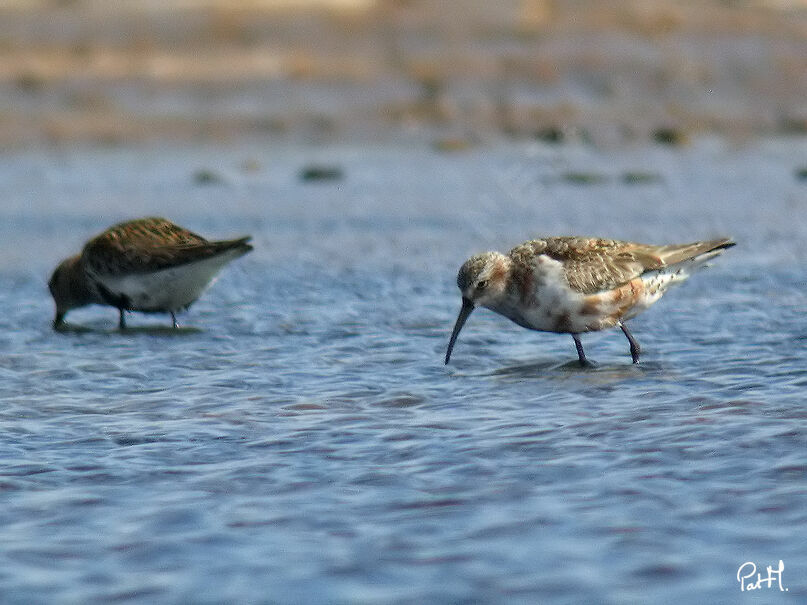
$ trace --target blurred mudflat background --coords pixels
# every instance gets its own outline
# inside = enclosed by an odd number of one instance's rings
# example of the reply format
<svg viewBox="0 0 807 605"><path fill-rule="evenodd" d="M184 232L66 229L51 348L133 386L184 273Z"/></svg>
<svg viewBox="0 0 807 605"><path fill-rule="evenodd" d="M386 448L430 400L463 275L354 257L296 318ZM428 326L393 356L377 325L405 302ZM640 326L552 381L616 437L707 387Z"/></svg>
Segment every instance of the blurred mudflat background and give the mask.
<svg viewBox="0 0 807 605"><path fill-rule="evenodd" d="M653 138L674 143L707 131L734 137L802 133L807 129L807 3L802 0L603 0L453 0L201 0L118 2L99 0L11 0L0 4L0 145L81 141L109 144L155 140L229 140L239 137L282 137L294 140L374 139L421 133L470 143L493 136L585 139L609 143Z"/></svg>

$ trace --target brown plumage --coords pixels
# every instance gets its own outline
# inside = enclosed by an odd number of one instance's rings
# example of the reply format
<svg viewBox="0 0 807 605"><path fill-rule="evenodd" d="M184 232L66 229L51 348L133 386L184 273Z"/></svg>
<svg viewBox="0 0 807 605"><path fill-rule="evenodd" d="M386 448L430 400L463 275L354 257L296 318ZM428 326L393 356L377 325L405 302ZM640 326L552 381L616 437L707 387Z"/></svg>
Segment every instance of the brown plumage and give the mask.
<svg viewBox="0 0 807 605"><path fill-rule="evenodd" d="M108 275L151 272L205 259L216 255L230 249L245 246L251 237L244 237L231 240L210 241L163 218L151 217L126 222L115 225L88 241L83 249L82 256L89 270L95 273Z"/></svg>
<svg viewBox="0 0 807 605"><path fill-rule="evenodd" d="M657 246L617 240L571 236L560 236L528 241L512 249L508 254L514 263L514 272L528 274L532 272L532 263L535 256L543 255L563 263L563 270L570 289L583 294L589 294L614 288L648 271L657 270L695 257L707 252L733 246L733 242L726 238L680 245Z"/></svg>
<svg viewBox="0 0 807 605"><path fill-rule="evenodd" d="M120 327L125 327L124 310L170 313L176 327L175 312L186 308L195 301L223 266L228 262L252 250L248 237L218 241L210 241L163 218L150 217L117 224L87 242L81 253L62 262L54 272L49 284L57 308L54 326L58 327L69 310L90 304L107 304L120 309Z"/></svg>
<svg viewBox="0 0 807 605"><path fill-rule="evenodd" d="M508 254L489 252L473 256L461 266L456 282L462 293L463 305L451 336L445 360L448 364L457 335L475 306L484 306L529 329L572 334L581 364L586 362L579 333L619 326L629 340L633 362L639 362L639 346L624 323L656 302L670 285L683 281L696 269L735 243L726 238L686 244L657 246L624 241L587 237L564 236L531 240L513 248Z"/></svg>

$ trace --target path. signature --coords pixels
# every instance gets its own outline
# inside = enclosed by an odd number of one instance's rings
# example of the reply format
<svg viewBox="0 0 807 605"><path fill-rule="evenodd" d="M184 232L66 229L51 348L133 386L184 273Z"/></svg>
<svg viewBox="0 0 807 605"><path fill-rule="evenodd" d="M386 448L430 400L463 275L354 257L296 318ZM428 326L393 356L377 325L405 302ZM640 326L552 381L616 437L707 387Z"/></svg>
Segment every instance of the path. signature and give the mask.
<svg viewBox="0 0 807 605"><path fill-rule="evenodd" d="M776 570L769 565L767 567L767 578L763 578L761 573L757 573L757 567L755 563L751 562L746 562L741 565L737 572L737 580L740 584L741 591L757 590L763 588L770 588L776 580L780 591L786 591L790 590L782 585L782 574L784 570L784 563L780 559ZM756 581L752 580L756 574Z"/></svg>

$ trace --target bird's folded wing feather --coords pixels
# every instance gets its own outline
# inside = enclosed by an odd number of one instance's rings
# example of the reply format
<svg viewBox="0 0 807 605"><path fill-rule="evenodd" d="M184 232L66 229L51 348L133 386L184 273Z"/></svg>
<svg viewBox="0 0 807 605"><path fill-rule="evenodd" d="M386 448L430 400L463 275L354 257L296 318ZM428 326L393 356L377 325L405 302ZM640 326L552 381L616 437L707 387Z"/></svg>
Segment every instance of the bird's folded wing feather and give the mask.
<svg viewBox="0 0 807 605"><path fill-rule="evenodd" d="M564 273L571 289L585 295L611 289L624 284L644 273L698 258L709 253L735 245L727 238L676 245L657 246L623 241L581 237L554 237L527 243L540 250L549 257L564 262Z"/></svg>
<svg viewBox="0 0 807 605"><path fill-rule="evenodd" d="M212 242L164 219L151 218L125 223L111 228L88 242L82 253L84 261L91 272L100 275L114 275L151 272L173 267L208 258L229 249L245 245L249 238Z"/></svg>
<svg viewBox="0 0 807 605"><path fill-rule="evenodd" d="M656 252L656 247L615 240L579 237L554 237L527 242L518 248L528 247L533 254L544 254L550 258L563 262L564 274L571 289L582 294L589 294L614 288L625 283L647 271L662 267L665 263Z"/></svg>

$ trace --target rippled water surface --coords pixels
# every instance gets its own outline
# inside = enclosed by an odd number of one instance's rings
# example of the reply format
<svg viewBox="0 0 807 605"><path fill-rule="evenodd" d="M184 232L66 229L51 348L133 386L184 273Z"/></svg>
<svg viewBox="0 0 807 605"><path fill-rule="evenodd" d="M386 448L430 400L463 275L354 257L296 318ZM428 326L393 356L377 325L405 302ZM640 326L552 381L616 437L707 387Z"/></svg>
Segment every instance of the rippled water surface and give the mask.
<svg viewBox="0 0 807 605"><path fill-rule="evenodd" d="M0 602L16 603L344 602L350 603L503 602L741 602L736 569L747 560L762 567L784 561L784 595L775 586L747 602L789 602L807 596L807 317L807 186L796 174L807 154L805 141L790 140L734 146L708 140L684 149L594 150L582 147L502 146L441 155L422 147L261 147L119 149L6 153L0 167ZM594 369L578 369L571 337L526 331L484 309L472 314L448 367L441 360L460 301L454 275L466 256L487 249L506 249L537 234L593 234L661 243L730 235L740 244L630 324L645 353L641 366L632 366L626 340L617 330L583 337ZM130 331L118 332L116 310L96 307L71 313L65 334L51 331L52 307L45 283L56 262L113 221L150 214L164 215L207 236L254 235L255 252L233 263L173 331L166 316L129 315ZM341 167L345 178L313 183L298 178L309 163Z"/></svg>

